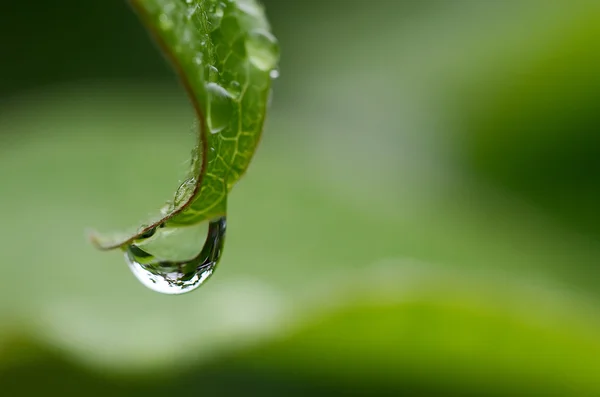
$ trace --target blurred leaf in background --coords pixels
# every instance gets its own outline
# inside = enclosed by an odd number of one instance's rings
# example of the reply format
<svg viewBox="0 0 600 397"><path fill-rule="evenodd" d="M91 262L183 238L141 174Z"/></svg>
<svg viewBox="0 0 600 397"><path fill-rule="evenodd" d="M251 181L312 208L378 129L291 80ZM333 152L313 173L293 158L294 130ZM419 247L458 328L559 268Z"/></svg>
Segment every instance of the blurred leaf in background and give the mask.
<svg viewBox="0 0 600 397"><path fill-rule="evenodd" d="M363 392L370 395L600 395L600 333L597 280L600 251L597 203L600 198L598 121L600 5L594 2L373 1L265 1L266 10L282 48L281 78L276 82L271 115L254 163L230 199L227 247L216 279L189 296L165 297L146 290L130 275L120 255L96 253L85 241L84 230L91 225L105 228L136 223L167 199L184 173L193 137L193 113L186 97L132 12L121 1L81 3L66 0L60 9L42 2L8 3L0 16L4 54L0 66L0 214L4 227L0 235L0 388L10 395L162 395L175 392L214 395L343 395Z"/></svg>

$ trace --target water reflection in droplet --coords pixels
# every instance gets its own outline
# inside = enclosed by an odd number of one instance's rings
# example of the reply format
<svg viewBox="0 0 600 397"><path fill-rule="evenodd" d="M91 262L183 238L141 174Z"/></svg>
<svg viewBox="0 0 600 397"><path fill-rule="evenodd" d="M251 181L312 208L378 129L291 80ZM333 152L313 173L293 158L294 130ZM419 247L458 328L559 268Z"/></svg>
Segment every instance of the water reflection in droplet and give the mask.
<svg viewBox="0 0 600 397"><path fill-rule="evenodd" d="M218 263L223 249L226 227L226 218L222 217L210 222L207 236L201 252L194 258L182 261L172 261L159 259L139 247L135 243L128 246L125 251L125 258L132 272L143 285L155 291L166 294L180 294L192 291L204 283L213 273Z"/></svg>
<svg viewBox="0 0 600 397"><path fill-rule="evenodd" d="M164 13L159 16L159 26L161 30L167 31L172 29L174 24L171 18L168 14Z"/></svg>
<svg viewBox="0 0 600 397"><path fill-rule="evenodd" d="M207 12L209 23L211 30L214 30L218 28L223 17L224 13L225 4L221 3L217 4L212 4Z"/></svg>
<svg viewBox="0 0 600 397"><path fill-rule="evenodd" d="M239 82L234 80L229 85L228 90L231 95L238 98L242 90L242 88Z"/></svg>
<svg viewBox="0 0 600 397"><path fill-rule="evenodd" d="M231 120L233 109L232 95L227 89L216 83L211 82L206 84L206 89L209 96L209 101L208 103L209 111L207 119L207 123L211 133L215 134L221 131L228 126Z"/></svg>
<svg viewBox="0 0 600 397"><path fill-rule="evenodd" d="M276 38L268 31L261 29L255 29L249 33L246 43L246 49L251 63L260 70L266 71L270 71L276 68L279 56L279 47Z"/></svg>

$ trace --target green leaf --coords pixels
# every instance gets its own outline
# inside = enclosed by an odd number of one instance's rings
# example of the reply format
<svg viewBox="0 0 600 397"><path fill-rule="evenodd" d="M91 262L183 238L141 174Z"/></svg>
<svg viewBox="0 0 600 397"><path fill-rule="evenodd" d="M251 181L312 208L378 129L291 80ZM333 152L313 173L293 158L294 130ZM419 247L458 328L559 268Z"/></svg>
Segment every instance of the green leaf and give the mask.
<svg viewBox="0 0 600 397"><path fill-rule="evenodd" d="M176 191L174 199L163 208L160 215L133 233L106 236L94 234L91 239L99 248L110 249L120 247L150 232L160 225L178 226L196 224L226 214L227 194L247 169L258 144L264 122L271 89L271 79L275 76L279 53L277 41L271 33L262 8L253 0L131 0L132 4L177 71L193 103L199 122L197 143L192 152L191 168L188 176Z"/></svg>
<svg viewBox="0 0 600 397"><path fill-rule="evenodd" d="M274 114L270 126L291 135L266 140L250 182L239 186L229 202L236 221L228 236L228 266L196 295L180 296L176 302L147 290L134 280L118 253L97 252L80 240L80 230L90 224L128 224L152 208L151 203L169 192L169 181L191 139L186 133L171 137L160 132L185 129L189 110L168 91L155 88L104 85L32 94L1 113L0 126L12 133L0 148L0 169L20 171L3 174L2 218L7 226L0 234L4 258L0 286L0 366L6 366L0 386L13 381L12 368L31 374L39 371L18 361L23 350L16 342L33 343L64 355L67 361L99 376L147 374L146 385L164 384L155 374L166 376L190 373L203 375L214 369L216 361L252 350L240 359L244 375L262 368L275 384L291 373L299 383L330 378L339 385L384 383L403 388L403 379L416 380L421 385L444 385L445 394L433 392L425 395L465 395L474 380L487 373L474 395L488 395L483 390L509 389L494 395L519 395L511 391L523 387L522 395L548 395L542 371L548 375L549 388L561 382L598 396L599 382L588 374L599 371L596 276L593 272L600 251L525 211L518 203L495 200L465 183L439 201L428 200L415 180L405 188L418 195L413 200L397 184L385 183L377 211L372 210L372 191L363 192L370 202L345 193L352 183L337 179L337 186L318 172L326 155L339 161L338 141L323 143L321 158L308 145L289 155L290 137L299 137L315 120L295 119L286 114ZM578 272L591 283L589 288L568 283ZM538 386L524 388L519 380L539 375ZM364 166L387 176L396 171L382 169L372 162ZM123 202L115 210L103 208L102 202ZM33 352L22 360L46 360L45 356ZM220 378L230 380L231 365L225 365ZM149 153L163 161L143 163ZM72 372L51 379L77 379ZM533 351L526 349L530 340L539 340ZM143 181L146 174L153 175L154 186ZM330 132L341 134L343 125ZM550 357L544 351L561 353Z"/></svg>

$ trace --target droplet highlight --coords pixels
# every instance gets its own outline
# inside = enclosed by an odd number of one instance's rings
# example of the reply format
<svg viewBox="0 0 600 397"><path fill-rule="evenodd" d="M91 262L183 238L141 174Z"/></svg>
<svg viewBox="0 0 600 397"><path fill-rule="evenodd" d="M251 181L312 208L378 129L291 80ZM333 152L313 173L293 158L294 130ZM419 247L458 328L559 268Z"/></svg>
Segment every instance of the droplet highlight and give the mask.
<svg viewBox="0 0 600 397"><path fill-rule="evenodd" d="M211 31L217 29L219 26L224 14L224 10L225 6L222 2L218 4L212 4L207 12Z"/></svg>
<svg viewBox="0 0 600 397"><path fill-rule="evenodd" d="M194 290L201 286L213 273L219 261L223 250L226 228L226 216L209 222L208 234L200 253L192 259L180 261L172 261L160 259L149 253L134 243L125 248L125 259L131 271L142 284L150 289L160 293L173 295L186 293Z"/></svg>
<svg viewBox="0 0 600 397"><path fill-rule="evenodd" d="M265 71L269 71L276 69L279 56L279 47L276 38L268 31L261 29L256 29L251 31L246 42L246 49L250 62L259 69Z"/></svg>
<svg viewBox="0 0 600 397"><path fill-rule="evenodd" d="M207 123L210 131L213 134L220 132L228 126L231 121L233 110L233 99L231 94L227 89L216 83L211 82L205 85L208 95L208 106L209 110L207 119Z"/></svg>
<svg viewBox="0 0 600 397"><path fill-rule="evenodd" d="M229 85L228 90L230 94L234 97L239 97L240 93L241 95L242 88L239 82L235 81L232 81Z"/></svg>
<svg viewBox="0 0 600 397"><path fill-rule="evenodd" d="M159 26L162 30L167 31L172 29L174 24L171 18L168 14L164 13L159 16Z"/></svg>

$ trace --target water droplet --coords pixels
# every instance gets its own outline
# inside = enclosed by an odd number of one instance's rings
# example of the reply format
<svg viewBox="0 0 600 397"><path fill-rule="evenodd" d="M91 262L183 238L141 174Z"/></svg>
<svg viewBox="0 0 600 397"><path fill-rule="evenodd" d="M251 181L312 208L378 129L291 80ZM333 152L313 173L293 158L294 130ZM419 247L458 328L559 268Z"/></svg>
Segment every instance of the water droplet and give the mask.
<svg viewBox="0 0 600 397"><path fill-rule="evenodd" d="M143 285L155 291L166 294L180 294L192 291L204 283L213 273L218 263L223 249L226 229L226 218L222 217L210 222L207 236L201 252L195 257L189 260L178 261L160 260L133 243L126 248L125 258L132 272Z"/></svg>
<svg viewBox="0 0 600 397"><path fill-rule="evenodd" d="M183 183L181 183L175 194L173 202L174 206L177 207L189 200L194 192L196 183L196 178L187 178Z"/></svg>
<svg viewBox="0 0 600 397"><path fill-rule="evenodd" d="M209 82L216 82L219 78L219 70L213 65L207 64L206 67L206 80Z"/></svg>
<svg viewBox="0 0 600 397"><path fill-rule="evenodd" d="M187 9L186 16L188 20L192 19L195 14L197 11L198 7L196 6L192 6ZM190 4L191 4L191 0L188 0L187 3Z"/></svg>
<svg viewBox="0 0 600 397"><path fill-rule="evenodd" d="M221 4L215 4L211 7L210 8L208 13L210 26L211 30L214 30L218 28L223 17L224 13L224 8L225 8L223 3L219 3Z"/></svg>
<svg viewBox="0 0 600 397"><path fill-rule="evenodd" d="M203 54L201 53L197 53L194 58L194 62L197 66L201 66L203 61Z"/></svg>
<svg viewBox="0 0 600 397"><path fill-rule="evenodd" d="M279 47L276 39L272 34L265 30L261 29L256 29L250 32L248 39L246 42L246 49L251 63L256 67L264 71L270 71L276 68L279 56Z"/></svg>
<svg viewBox="0 0 600 397"><path fill-rule="evenodd" d="M229 92L232 96L237 97L240 95L242 90L241 87L240 83L236 81L232 81L229 86L228 89Z"/></svg>
<svg viewBox="0 0 600 397"><path fill-rule="evenodd" d="M205 84L206 86L209 102L208 100L209 113L207 119L207 123L211 133L215 134L227 127L231 120L233 109L233 99L230 93L224 88L218 84L213 82Z"/></svg>
<svg viewBox="0 0 600 397"><path fill-rule="evenodd" d="M269 74L272 79L277 79L280 75L279 71L276 69L272 69Z"/></svg>
<svg viewBox="0 0 600 397"><path fill-rule="evenodd" d="M173 22L169 16L165 13L164 13L159 16L159 25L162 30L170 30L173 26Z"/></svg>
<svg viewBox="0 0 600 397"><path fill-rule="evenodd" d="M184 43L191 43L193 39L193 34L192 30L188 29L185 29L182 34L182 38L181 38Z"/></svg>

